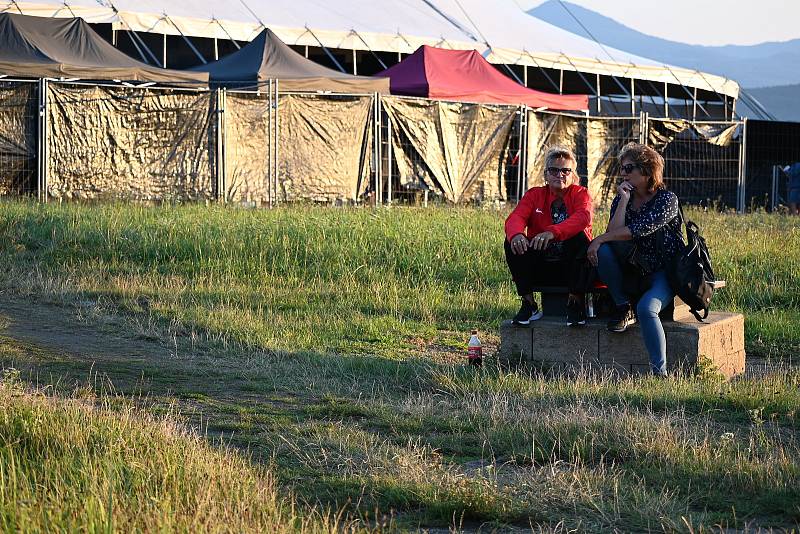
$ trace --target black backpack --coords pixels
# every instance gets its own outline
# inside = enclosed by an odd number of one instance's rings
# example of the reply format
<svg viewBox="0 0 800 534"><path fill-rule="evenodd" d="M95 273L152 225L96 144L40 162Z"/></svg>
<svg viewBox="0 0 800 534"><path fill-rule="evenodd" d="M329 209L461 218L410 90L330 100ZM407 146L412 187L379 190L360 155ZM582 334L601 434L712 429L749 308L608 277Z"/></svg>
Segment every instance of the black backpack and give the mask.
<svg viewBox="0 0 800 534"><path fill-rule="evenodd" d="M710 255L705 240L702 236L698 227L695 223L684 218L683 211L679 206L681 220L684 224L686 231L686 243L672 259L667 268L667 275L671 288L682 301L689 306L691 312L698 321L702 322L707 317L716 279L713 270ZM703 313L702 318L699 312Z"/></svg>

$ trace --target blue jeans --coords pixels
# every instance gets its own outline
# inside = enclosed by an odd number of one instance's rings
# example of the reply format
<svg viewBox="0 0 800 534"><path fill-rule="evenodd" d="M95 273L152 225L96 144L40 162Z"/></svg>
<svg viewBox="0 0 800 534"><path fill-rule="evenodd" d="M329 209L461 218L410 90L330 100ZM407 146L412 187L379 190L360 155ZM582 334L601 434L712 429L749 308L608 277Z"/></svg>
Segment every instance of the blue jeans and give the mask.
<svg viewBox="0 0 800 534"><path fill-rule="evenodd" d="M652 283L648 290L641 296L636 307L636 314L641 328L643 339L649 356L652 373L661 375L666 374L666 338L660 318L658 314L673 300L675 295L668 282L665 271L662 270L652 274ZM607 286L616 306L628 304L629 300L623 290L623 280L624 274L619 261L609 244L602 244L598 251L598 272L600 277Z"/></svg>

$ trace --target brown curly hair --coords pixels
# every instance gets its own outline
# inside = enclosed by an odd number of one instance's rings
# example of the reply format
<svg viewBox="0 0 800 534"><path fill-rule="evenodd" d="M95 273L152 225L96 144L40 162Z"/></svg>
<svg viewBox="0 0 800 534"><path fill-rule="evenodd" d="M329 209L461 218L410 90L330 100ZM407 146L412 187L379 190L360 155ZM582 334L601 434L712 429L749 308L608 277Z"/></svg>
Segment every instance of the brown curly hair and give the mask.
<svg viewBox="0 0 800 534"><path fill-rule="evenodd" d="M642 175L648 177L648 190L653 190L666 188L663 178L664 164L664 159L657 151L650 147L637 143L631 142L623 147L618 156L618 161L621 166L623 160L627 159L634 163L639 169Z"/></svg>

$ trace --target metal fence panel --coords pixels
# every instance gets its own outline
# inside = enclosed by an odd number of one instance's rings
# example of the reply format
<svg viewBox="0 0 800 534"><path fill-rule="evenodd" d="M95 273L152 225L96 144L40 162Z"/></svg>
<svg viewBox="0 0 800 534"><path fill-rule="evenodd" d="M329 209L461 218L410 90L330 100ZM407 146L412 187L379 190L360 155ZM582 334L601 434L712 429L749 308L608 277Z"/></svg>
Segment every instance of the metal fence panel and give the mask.
<svg viewBox="0 0 800 534"><path fill-rule="evenodd" d="M17 195L33 196L37 191L37 133L38 99L37 82L17 81L0 81L0 196Z"/></svg>
<svg viewBox="0 0 800 534"><path fill-rule="evenodd" d="M743 122L698 122L649 118L647 125L647 143L661 153L665 161L664 177L668 188L678 195L684 203L716 206L720 208L738 208L740 199L741 160L743 145Z"/></svg>
<svg viewBox="0 0 800 534"><path fill-rule="evenodd" d="M212 120L215 107L212 93L168 89L101 86L51 83L47 92L46 155L47 195L52 198L72 199L116 198L159 201L186 200L207 200L215 197L213 176L216 154L216 121Z"/></svg>

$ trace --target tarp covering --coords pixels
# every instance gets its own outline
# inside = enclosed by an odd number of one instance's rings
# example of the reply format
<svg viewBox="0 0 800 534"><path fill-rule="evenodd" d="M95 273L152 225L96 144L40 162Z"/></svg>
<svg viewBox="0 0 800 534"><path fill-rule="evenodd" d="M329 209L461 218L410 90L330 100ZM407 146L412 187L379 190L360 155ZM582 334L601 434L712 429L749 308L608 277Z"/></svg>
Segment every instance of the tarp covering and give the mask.
<svg viewBox="0 0 800 534"><path fill-rule="evenodd" d="M545 113L545 114L530 112L528 116L528 155L527 184L529 188L544 185L545 156L549 148L558 146L570 149L577 155L585 153L583 149L586 138L586 119L584 118ZM579 162L576 172L579 177L586 180L582 172L585 167L585 160L578 156Z"/></svg>
<svg viewBox="0 0 800 534"><path fill-rule="evenodd" d="M687 130L691 130L693 135L706 140L711 144L724 147L729 145L739 134L740 125L727 123L693 123L686 120L679 119L675 120L659 120L650 122L651 126L648 130L648 144L661 151L680 134Z"/></svg>
<svg viewBox="0 0 800 534"><path fill-rule="evenodd" d="M195 67L191 70L209 72L211 81L230 87L254 85L271 79L278 79L280 89L286 91L328 91L344 93L369 93L374 92L389 93L389 85L387 80L373 77L355 76L327 68L304 57L285 44L270 29L265 29L250 43L239 50L217 61Z"/></svg>
<svg viewBox="0 0 800 534"><path fill-rule="evenodd" d="M243 93L227 92L225 99L225 198L230 201L264 203L268 202L270 197L270 160L272 138L270 124L270 101L267 94Z"/></svg>
<svg viewBox="0 0 800 534"><path fill-rule="evenodd" d="M610 207L611 202L616 195L616 189L620 181L619 163L617 157L622 148L630 142L638 142L641 123L638 118L610 118L606 119L587 119L587 186L593 199L595 206Z"/></svg>
<svg viewBox="0 0 800 534"><path fill-rule="evenodd" d="M251 41L266 25L288 44L409 54L424 44L462 50L475 49L491 62L550 68L684 85L738 98L738 84L721 76L663 64L602 45L542 21L525 13L515 0L406 0L402 2L383 0L346 0L324 3L314 0L272 0L268 2L221 2L217 0L184 0L177 2L162 0L114 0L113 5L92 0L18 0L0 4L2 11L60 17L82 16L91 22L113 23L118 28L147 32Z"/></svg>
<svg viewBox="0 0 800 534"><path fill-rule="evenodd" d="M7 82L0 85L0 195L32 193L35 189L36 181L36 167L37 87L31 83L21 83Z"/></svg>
<svg viewBox="0 0 800 534"><path fill-rule="evenodd" d="M210 121L213 110L210 94L140 88L85 87L50 83L48 92L47 143L48 194L55 198L124 198L159 201L168 200L202 200L214 197L211 177L214 160L216 135Z"/></svg>
<svg viewBox="0 0 800 534"><path fill-rule="evenodd" d="M517 110L513 107L385 97L382 102L391 122L391 141L398 168L400 184L407 188L427 188L443 196L449 202L456 203L473 199L483 201L507 198L504 175L510 134Z"/></svg>
<svg viewBox="0 0 800 534"><path fill-rule="evenodd" d="M555 146L569 148L576 154L578 182L588 188L595 207L608 207L616 192L619 174L617 156L622 147L629 142L639 140L640 122L638 118L609 118L597 119L531 112L528 119L528 187L544 185L545 156L548 149Z"/></svg>
<svg viewBox="0 0 800 534"><path fill-rule="evenodd" d="M475 51L447 50L426 45L419 48L416 52L392 67L377 75L388 77L391 81L391 92L395 95L417 96L449 100L485 103L527 105L536 108L543 107L556 110L588 110L588 95L565 95L551 94L526 88L501 73Z"/></svg>
<svg viewBox="0 0 800 534"><path fill-rule="evenodd" d="M48 77L71 77L96 80L116 80L205 84L208 78L207 73L169 70L152 67L135 60L115 48L92 30L86 22L79 18L61 19L20 15L0 12L0 74L15 76L39 78Z"/></svg>
<svg viewBox="0 0 800 534"><path fill-rule="evenodd" d="M306 200L319 201L356 200L366 187L370 169L369 162L372 143L372 115L373 99L369 97L355 97L307 95L280 95L278 101L279 130L278 171L279 186L278 201Z"/></svg>

